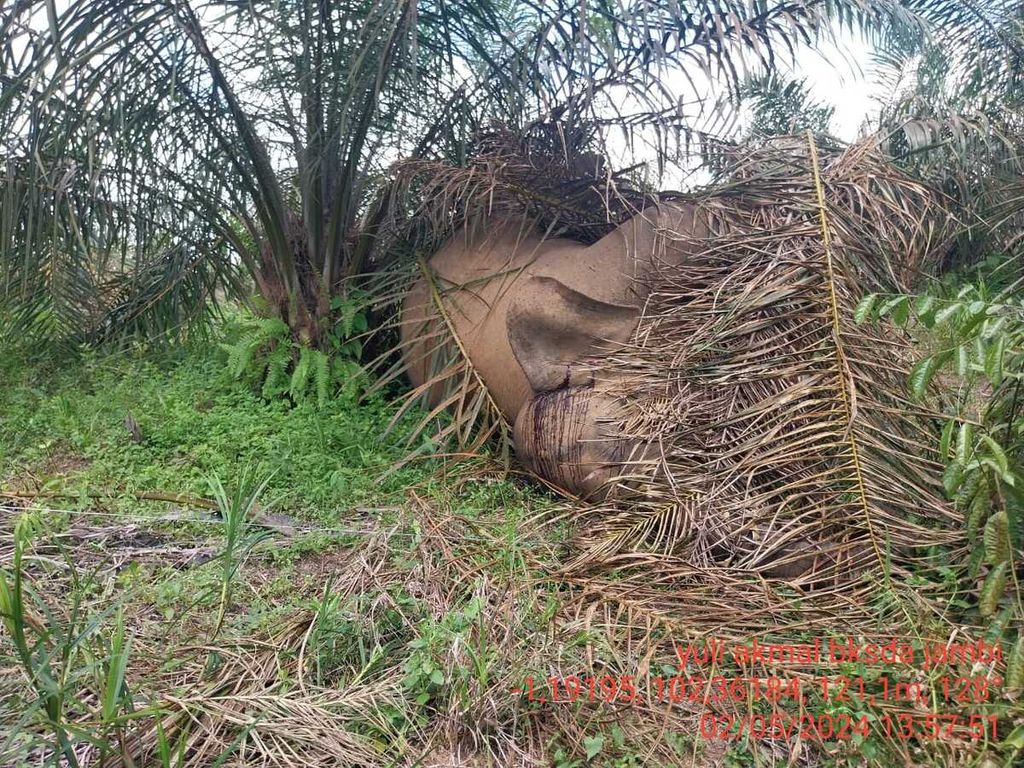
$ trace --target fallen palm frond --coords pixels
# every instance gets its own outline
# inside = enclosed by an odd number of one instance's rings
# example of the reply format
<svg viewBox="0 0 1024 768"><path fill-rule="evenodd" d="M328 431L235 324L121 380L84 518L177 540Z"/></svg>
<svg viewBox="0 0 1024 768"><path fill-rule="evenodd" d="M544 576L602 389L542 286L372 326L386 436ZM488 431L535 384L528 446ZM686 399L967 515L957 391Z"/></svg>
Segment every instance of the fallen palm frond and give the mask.
<svg viewBox="0 0 1024 768"><path fill-rule="evenodd" d="M594 364L595 375L617 382L615 394L626 406L626 417L616 427L625 443L640 446L619 482L619 501L609 505L577 505L583 533L571 567L588 568L630 552L672 554L698 569L717 568L791 578L805 571L818 585L840 574L903 572L911 546L961 544L952 508L944 500L929 408L906 396L910 346L909 335L855 325L854 310L864 292L908 289L941 259L958 227L941 194L901 173L882 155L875 140L820 150L809 137L785 137L749 150L732 149L720 180L694 200L711 226L709 236L663 230L658 246L695 254L676 267L663 266L651 281L652 292L632 341ZM459 226L474 227L494 213L523 216L524 227L589 243L656 200L680 200L680 195L655 196L630 184L628 175L606 173L580 136L566 143L560 156L496 134L481 159L466 170L411 164L405 170L428 202L412 222L438 238ZM455 411L442 435L478 449L480 436L495 432L470 426L495 422L495 414L450 329L431 326L424 348L434 364L431 377L412 397L443 391L420 430L446 409ZM473 288L438 285L436 294ZM420 233L420 248L437 242Z"/></svg>
<svg viewBox="0 0 1024 768"><path fill-rule="evenodd" d="M561 592L552 637L583 637L586 674L632 674L649 680L674 665L670 648L714 641L740 645L758 641L898 638L909 643L944 642L960 633L981 635L947 625L953 581L948 578L966 544L959 515L943 496L935 414L907 393L913 342L904 329L857 325L857 308L867 292L904 292L933 270L962 224L953 217L942 194L896 170L870 139L853 147L821 147L801 135L733 153L720 181L694 199L709 223L708 236L663 230L658 246L693 254L677 266L661 265L634 337L592 365L604 382L613 380L626 417L612 427L637 448L610 503L572 500L544 513L549 522L571 522L572 537L563 547L529 563L538 578ZM502 184L502 172L521 164L442 174L448 218L435 218L432 225L450 233L467 211L517 214L546 234L581 235L580 219L560 231L567 195L557 210ZM439 365L417 394L465 381L467 363L444 329L435 327L428 347L452 365ZM483 571L465 567L464 526L450 525L432 540L450 569L431 583L461 583ZM609 217L614 183L583 206L596 232L605 233L647 200L639 196ZM827 662L815 665L739 665L740 675L784 675L810 685L837 670ZM694 732L694 712L675 708L649 711L623 727L662 747L666 741L642 730L660 717L676 718L671 727ZM817 763L817 745L800 741L759 741L770 762ZM977 749L963 732L925 747L936 764L959 764ZM555 707L547 720L580 752L586 737L577 720ZM448 740L455 755L465 738L466 710L452 710ZM893 754L913 763L908 743L876 731ZM704 704L706 711L743 715L746 703ZM921 702L903 701L882 709L888 717L914 712ZM578 674L579 661L551 665L545 675ZM679 756L652 748L646 759L672 764ZM899 673L913 684L922 672L910 666ZM465 410L452 419L465 425L478 415ZM491 610L516 612L499 602ZM722 673L698 667L696 675Z"/></svg>
<svg viewBox="0 0 1024 768"><path fill-rule="evenodd" d="M785 590L724 568L698 569L679 557L656 553L619 555L591 570L565 569L566 531L555 504L501 480L500 466L461 461L445 465L443 480L412 489L395 527L376 528L352 545L304 556L285 577L288 609L253 628L242 606L214 643L193 641L216 611L196 611L170 622L154 621L148 593L124 597L133 650L125 677L137 718L107 744L105 763L92 743L76 742L81 765L371 765L375 766L542 765L579 759L600 747L600 760L650 765L726 766L727 741L696 739L702 718L714 714L742 716L749 702L659 698L656 679L780 675L801 679L809 696L835 666L686 667L678 653L706 642L749 643L751 638L852 636L869 640L888 635L962 638L965 629L928 621L932 606L917 584L880 589L874 612L857 610L856 596L835 588L802 603L799 589ZM540 689L556 681L607 680L616 695L623 676L631 676L644 695L630 703L577 693L575 701L529 700L529 679ZM797 737L753 741L745 747L771 764L820 765L822 753L837 747ZM66 579L48 565L49 534L34 541L28 569L51 605L67 593ZM279 602L280 562L255 553L241 567L250 592ZM94 727L92 676L68 691L80 703L73 714L77 734ZM964 764L964 741L927 743L930 762L914 751L915 764ZM117 594L116 575L103 569L85 607L90 617ZM0 690L17 696L24 676L8 674ZM35 734L33 754L43 763L53 747ZM915 702L892 702L886 714L914 712ZM18 729L17 709L2 715ZM783 702L778 714L796 714ZM920 749L899 741L896 750ZM918 670L900 669L901 680ZM949 674L971 674L966 666Z"/></svg>
<svg viewBox="0 0 1024 768"><path fill-rule="evenodd" d="M380 734L391 731L384 709L401 704L398 681L393 678L352 684L340 690L308 686L294 687L301 676L299 651L310 630L311 614L296 616L267 640L244 640L191 650L198 660L215 660L216 668L209 681L197 686L193 681L204 672L189 665L183 679L183 692L166 696L158 706L167 714L126 737L124 766L155 757L161 739L182 740L182 751L191 765L295 765L297 760L302 764L378 765L382 758L380 745L367 729L372 722Z"/></svg>
<svg viewBox="0 0 1024 768"><path fill-rule="evenodd" d="M586 522L575 566L613 563L621 553L648 552L682 557L688 568L766 573L849 591L849 581L868 569L883 579L905 570L909 553L929 545L960 546L959 518L944 498L928 411L907 397L910 337L854 324L854 309L867 289L906 287L949 240L949 216L937 194L895 172L868 143L818 158L813 138L778 155L752 153L738 166L740 179L700 203L714 230L683 265L661 269L633 342L602 363L601 375L618 381L617 394L628 406L620 431L652 457L631 462L624 503L579 510ZM663 232L667 242L689 246L687 233Z"/></svg>
<svg viewBox="0 0 1024 768"><path fill-rule="evenodd" d="M900 637L910 642L944 636L950 584L937 574L960 558L965 543L960 516L944 498L932 407L907 395L913 344L906 331L857 325L856 309L865 293L905 291L930 272L959 228L942 195L896 171L872 142L820 150L812 138L798 136L734 155L722 181L696 200L710 225L708 236L663 230L659 246L693 254L677 266L661 265L632 341L591 364L604 383L612 380L626 416L614 426L625 443L638 446L610 503L571 501L558 512L575 523L572 543L539 568L567 592L559 620L587 636L590 669L654 674L665 643L715 640L738 643L769 637ZM560 210L539 214L491 175L486 197L556 232ZM937 761L956 762L972 749L961 742L933 745ZM813 665L783 671L810 684L823 670ZM596 228L614 226L615 216L597 221L609 208L589 205ZM811 754L790 743L782 751L792 759L811 759ZM477 210L487 210L475 187L462 188L476 199ZM432 343L453 352L442 331ZM745 674L783 674L777 669L753 668ZM429 385L444 381L441 369Z"/></svg>

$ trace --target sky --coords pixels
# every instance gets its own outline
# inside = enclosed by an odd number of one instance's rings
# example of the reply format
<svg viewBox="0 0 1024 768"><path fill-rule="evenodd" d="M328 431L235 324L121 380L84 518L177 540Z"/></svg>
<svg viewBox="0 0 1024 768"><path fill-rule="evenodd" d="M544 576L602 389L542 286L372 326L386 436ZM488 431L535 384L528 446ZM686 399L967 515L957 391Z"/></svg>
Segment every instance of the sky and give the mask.
<svg viewBox="0 0 1024 768"><path fill-rule="evenodd" d="M804 46L798 49L792 61L776 58L776 67L785 80L804 80L812 101L834 108L830 133L841 140L851 142L861 135L867 118L875 116L880 108L876 97L882 96L872 77L872 45L858 33L844 30L828 36L814 48ZM708 78L701 70L691 67L685 76L669 67L658 75L663 85L667 82L689 107L688 114L690 126L720 136L742 137L749 122L749 113L745 108L736 113L715 108L723 98L724 85ZM661 187L684 190L701 186L711 180L711 171L704 167L697 147L682 147L662 175L648 180ZM643 161L653 170L658 150L655 142L640 136L635 144L630 144L613 130L607 134L606 149L614 167L629 167ZM721 114L734 115L725 124L721 120ZM757 74L748 68L745 73Z"/></svg>
<svg viewBox="0 0 1024 768"><path fill-rule="evenodd" d="M870 69L870 45L858 34L844 34L838 38L837 44L829 42L822 45L819 51L802 50L792 70L795 75L807 78L809 88L814 98L836 107L831 127L838 138L848 141L854 140L866 116L878 108L872 98L873 90Z"/></svg>

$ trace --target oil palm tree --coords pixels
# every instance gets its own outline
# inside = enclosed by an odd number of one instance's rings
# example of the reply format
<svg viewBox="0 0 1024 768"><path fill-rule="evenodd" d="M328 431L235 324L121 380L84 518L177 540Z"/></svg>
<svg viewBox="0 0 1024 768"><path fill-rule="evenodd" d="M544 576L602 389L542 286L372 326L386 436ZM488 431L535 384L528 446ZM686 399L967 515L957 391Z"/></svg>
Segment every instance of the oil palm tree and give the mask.
<svg viewBox="0 0 1024 768"><path fill-rule="evenodd" d="M390 165L403 156L463 163L479 130L495 123L517 130L552 116L573 125L591 121L633 132L656 126L660 138L694 125L680 104L681 83L704 81L723 92L736 93L749 63L771 71L780 57L824 33L830 18L876 30L906 25L906 7L896 0L855 1L775 0L748 4L722 0L588 0L582 3L565 0L340 0L201 0L73 0L60 7L42 0L17 0L0 21L0 117L5 165L4 213L0 220L0 303L5 321L43 337L92 338L135 332L173 332L200 315L223 290L239 289L245 277L256 285L265 312L284 321L297 342L322 348L334 298L373 260Z"/></svg>
<svg viewBox="0 0 1024 768"><path fill-rule="evenodd" d="M913 2L931 28L931 36L891 36L876 54L874 72L884 98L873 128L888 136L890 154L916 174L938 182L957 200L969 225L965 241L946 267L963 266L994 248L1011 252L1019 248L1024 195L1022 150L1024 143L1024 6L1010 0L979 0L956 2Z"/></svg>

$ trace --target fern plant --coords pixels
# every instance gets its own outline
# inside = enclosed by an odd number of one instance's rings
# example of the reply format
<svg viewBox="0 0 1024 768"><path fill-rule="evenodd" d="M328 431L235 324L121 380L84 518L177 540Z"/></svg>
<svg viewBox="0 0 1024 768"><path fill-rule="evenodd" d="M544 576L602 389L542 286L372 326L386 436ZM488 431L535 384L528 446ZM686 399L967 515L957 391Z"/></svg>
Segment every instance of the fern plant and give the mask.
<svg viewBox="0 0 1024 768"><path fill-rule="evenodd" d="M971 553L968 563L968 576L978 583L978 613L1002 633L1012 616L1024 621L1024 608L1018 575L1024 531L1024 339L1024 302L1015 279L1000 287L999 270L1011 260L997 254L985 264L996 269L988 274L982 268L971 282L958 286L954 277L927 294L866 295L855 310L856 323L886 318L893 324L915 328L927 353L912 368L907 387L914 398L921 400L930 392L938 396L946 415L939 437L939 452L945 463L943 482L948 495L962 512ZM1024 670L1024 648L1019 640L1010 655L1011 667ZM1017 685L1024 685L1024 672L1018 674Z"/></svg>
<svg viewBox="0 0 1024 768"><path fill-rule="evenodd" d="M365 295L353 293L346 297L336 297L332 302L332 323L326 334L328 341L326 352L296 341L286 322L278 318L247 316L237 322L231 334L233 340L220 345L226 356L226 368L232 379L248 381L267 401L286 396L296 403L313 402L322 408L333 395L354 396L365 386L365 378L360 361L362 350L361 338L368 330L369 325L365 310Z"/></svg>

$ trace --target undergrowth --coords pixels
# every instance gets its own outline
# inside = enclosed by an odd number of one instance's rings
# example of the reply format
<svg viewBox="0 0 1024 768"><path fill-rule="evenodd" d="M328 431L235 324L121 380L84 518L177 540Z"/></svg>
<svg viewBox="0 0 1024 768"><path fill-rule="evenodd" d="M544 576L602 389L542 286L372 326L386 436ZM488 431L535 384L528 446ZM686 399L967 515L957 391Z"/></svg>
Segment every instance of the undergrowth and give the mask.
<svg viewBox="0 0 1024 768"><path fill-rule="evenodd" d="M937 403L936 421L942 425L937 444L945 466L943 482L948 497L962 513L970 550L966 560L950 564L965 571L964 586L973 599L956 601L954 605L964 617L987 625L989 635L1005 640L1009 647L1007 688L1014 691L1024 691L1024 594L1020 582L1024 536L1024 302L1020 297L1021 279L1011 260L998 253L966 275L951 274L922 294L867 295L855 312L858 323L873 320L908 328L919 339L920 357L912 369L906 387L914 400Z"/></svg>
<svg viewBox="0 0 1024 768"><path fill-rule="evenodd" d="M0 481L6 486L75 494L101 489L131 506L136 492L162 491L201 496L209 494L208 480L213 475L228 481L247 467L272 477L266 495L276 509L309 520L330 522L350 508L365 503L384 505L402 499L402 489L430 474L426 461L390 471L407 451L402 430L414 416L397 425L388 437L382 434L394 411L382 396L359 400L357 388L338 392L321 404L307 397L296 403L277 397L268 399L247 380L236 380L224 352L208 345L161 353L137 349L126 354L102 355L84 351L77 365L66 366L45 362L25 366L9 355L0 369Z"/></svg>
<svg viewBox="0 0 1024 768"><path fill-rule="evenodd" d="M228 340L221 342L220 347L226 355L227 369L235 380L244 381L258 390L264 399L271 400L285 396L295 403L314 402L321 408L326 406L332 397L339 395L347 401L358 395L368 383L360 364L363 336L368 329L368 322L364 306L366 297L354 290L348 297L335 297L331 302L330 326L324 332L325 342L323 351L295 341L288 325L278 317L259 317L241 313L233 317L227 333Z"/></svg>
<svg viewBox="0 0 1024 768"><path fill-rule="evenodd" d="M411 414L384 437L395 410L384 395L359 401L357 387L337 386L327 399L265 392L259 377L236 376L230 350L209 345L105 355L84 352L74 365L6 356L0 369L0 599L5 624L0 643L0 763L6 765L245 765L266 761L284 764L556 766L622 768L650 765L769 766L795 759L812 766L899 765L1012 765L1024 749L1013 663L986 670L953 662L930 670L927 684L997 672L1007 678L990 699L960 705L1000 723L998 741L900 739L864 697L882 691L878 668L862 662L809 665L797 670L808 696L803 702L730 701L726 706L686 697L666 708L582 696L589 675L615 680L789 675L779 665L679 663L678 648L709 637L664 606L700 584L649 564L635 573L627 565L602 575L564 573L571 517L550 496L491 462L430 458L401 466ZM937 637L1000 639L1012 660L1019 597L1010 565L991 612L983 603L992 572L1016 556L1016 533L986 534L1016 488L1015 454L983 420L964 438L962 413L951 402L948 456L962 465L961 485L977 472L990 487L984 519L976 521L976 565L951 561L940 551L905 583L878 584L874 606L879 616L903 612L913 618L915 654ZM787 741L701 736L702 717L716 715L821 713L865 722L851 737ZM790 643L861 631L865 641L885 633L883 625L851 627L835 616L777 638ZM788 595L759 637L801 616L801 595ZM821 692L842 677L866 680L867 690L842 698ZM577 694L557 703L529 698L525 690L554 685ZM920 663L883 671L895 685L918 683ZM897 707L949 710L947 702L895 702ZM1005 469L982 435L1005 447ZM952 594L943 607L917 595ZM238 348L237 325L223 343Z"/></svg>

